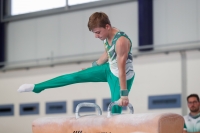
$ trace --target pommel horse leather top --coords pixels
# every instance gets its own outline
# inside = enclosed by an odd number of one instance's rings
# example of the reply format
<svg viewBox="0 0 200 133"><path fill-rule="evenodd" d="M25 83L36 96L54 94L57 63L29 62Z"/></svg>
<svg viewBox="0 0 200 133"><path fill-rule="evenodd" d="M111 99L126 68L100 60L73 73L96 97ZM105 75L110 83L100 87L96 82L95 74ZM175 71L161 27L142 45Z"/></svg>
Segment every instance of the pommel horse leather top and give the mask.
<svg viewBox="0 0 200 133"><path fill-rule="evenodd" d="M183 131L184 120L182 116L174 113L146 113L142 114L129 114L111 115L110 117L99 115L77 117L49 117L39 118L33 121L32 125L32 129L33 133L88 133L182 133Z"/></svg>

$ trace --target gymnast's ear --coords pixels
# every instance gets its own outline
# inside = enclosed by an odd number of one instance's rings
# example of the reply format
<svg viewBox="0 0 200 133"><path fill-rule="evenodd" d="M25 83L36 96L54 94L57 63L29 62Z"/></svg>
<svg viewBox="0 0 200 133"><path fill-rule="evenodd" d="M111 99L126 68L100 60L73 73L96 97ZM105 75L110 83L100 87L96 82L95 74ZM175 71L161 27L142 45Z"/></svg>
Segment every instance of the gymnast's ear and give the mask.
<svg viewBox="0 0 200 133"><path fill-rule="evenodd" d="M105 29L110 30L111 29L111 25L107 24L105 25Z"/></svg>

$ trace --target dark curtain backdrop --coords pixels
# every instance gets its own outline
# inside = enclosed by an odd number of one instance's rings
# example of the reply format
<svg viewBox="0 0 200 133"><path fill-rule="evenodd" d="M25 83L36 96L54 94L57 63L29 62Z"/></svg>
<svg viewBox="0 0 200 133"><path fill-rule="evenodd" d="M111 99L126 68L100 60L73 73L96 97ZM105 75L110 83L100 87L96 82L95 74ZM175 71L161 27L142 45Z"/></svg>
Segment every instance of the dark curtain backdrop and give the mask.
<svg viewBox="0 0 200 133"><path fill-rule="evenodd" d="M152 46L153 44L153 0L138 0L138 8L139 24L139 46ZM147 48L143 49L140 49L140 51L148 51L153 49L151 48Z"/></svg>
<svg viewBox="0 0 200 133"><path fill-rule="evenodd" d="M2 22L0 22L0 62L4 62L5 60L5 24ZM1 7L1 1L0 4L0 12L2 10ZM3 65L0 65L0 67L3 67Z"/></svg>

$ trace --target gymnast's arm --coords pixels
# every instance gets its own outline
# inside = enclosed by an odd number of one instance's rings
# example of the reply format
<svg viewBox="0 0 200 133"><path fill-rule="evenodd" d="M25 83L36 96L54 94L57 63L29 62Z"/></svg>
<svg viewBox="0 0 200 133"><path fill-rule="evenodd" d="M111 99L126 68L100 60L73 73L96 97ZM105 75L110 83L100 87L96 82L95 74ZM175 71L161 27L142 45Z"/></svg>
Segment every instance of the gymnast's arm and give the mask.
<svg viewBox="0 0 200 133"><path fill-rule="evenodd" d="M129 48L130 50L130 45L126 38L124 37L120 37L117 42L116 45L117 61L119 72L119 79L121 92L123 90L127 90L126 79L126 61L128 56ZM129 102L128 96L121 96L119 105L122 106L127 106Z"/></svg>
<svg viewBox="0 0 200 133"><path fill-rule="evenodd" d="M100 57L100 58L92 63L92 67L93 66L101 65L107 62L108 60L108 56L106 50ZM82 70L86 69L87 68L82 68Z"/></svg>
<svg viewBox="0 0 200 133"><path fill-rule="evenodd" d="M98 64L96 65L101 65L107 62L108 60L108 55L106 51L105 51L96 62Z"/></svg>

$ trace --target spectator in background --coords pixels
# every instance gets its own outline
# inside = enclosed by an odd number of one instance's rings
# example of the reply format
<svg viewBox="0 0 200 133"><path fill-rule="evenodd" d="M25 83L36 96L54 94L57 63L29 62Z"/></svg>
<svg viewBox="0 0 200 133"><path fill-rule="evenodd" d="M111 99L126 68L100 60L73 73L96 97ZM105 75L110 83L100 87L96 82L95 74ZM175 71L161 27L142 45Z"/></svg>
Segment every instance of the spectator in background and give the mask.
<svg viewBox="0 0 200 133"><path fill-rule="evenodd" d="M199 96L196 94L192 94L188 96L187 99L187 104L190 111L190 113L188 115L184 116L185 123L184 124L184 133L200 133L200 105Z"/></svg>

